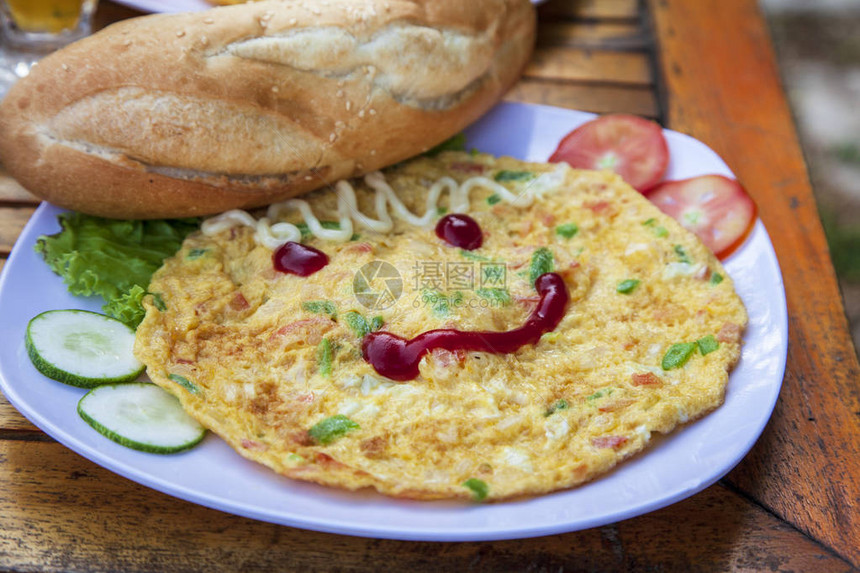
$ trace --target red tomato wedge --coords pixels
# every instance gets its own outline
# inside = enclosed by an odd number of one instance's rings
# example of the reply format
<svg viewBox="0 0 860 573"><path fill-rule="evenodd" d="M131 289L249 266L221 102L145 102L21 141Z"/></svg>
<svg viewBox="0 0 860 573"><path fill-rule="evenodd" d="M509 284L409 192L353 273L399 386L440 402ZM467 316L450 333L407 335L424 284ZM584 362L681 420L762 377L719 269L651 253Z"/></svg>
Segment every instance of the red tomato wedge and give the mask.
<svg viewBox="0 0 860 573"><path fill-rule="evenodd" d="M648 199L665 213L671 216L683 226L698 236L703 242L718 258L723 259L733 252L742 244L753 228L757 212L756 204L737 181L718 175L705 175L688 179L663 183L647 194Z"/></svg>
<svg viewBox="0 0 860 573"><path fill-rule="evenodd" d="M549 160L551 162L566 162L575 168L592 169L609 169L620 175L628 184L643 193L659 183L668 167L669 151L662 129L657 123L635 116L623 114L609 114L585 123L565 136Z"/></svg>

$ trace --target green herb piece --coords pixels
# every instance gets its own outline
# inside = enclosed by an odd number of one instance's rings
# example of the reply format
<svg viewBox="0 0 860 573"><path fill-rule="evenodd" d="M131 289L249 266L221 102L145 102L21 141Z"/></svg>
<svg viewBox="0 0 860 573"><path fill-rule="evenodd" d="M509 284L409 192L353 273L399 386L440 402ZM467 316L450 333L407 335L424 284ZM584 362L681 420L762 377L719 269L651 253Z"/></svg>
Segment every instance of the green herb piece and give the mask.
<svg viewBox="0 0 860 573"><path fill-rule="evenodd" d="M563 399L560 399L547 409L544 414L545 417L548 417L558 411L566 410L570 407L567 401Z"/></svg>
<svg viewBox="0 0 860 573"><path fill-rule="evenodd" d="M337 316L337 310L335 304L330 301L311 301L302 303L301 308L305 311L317 314L325 314L336 320Z"/></svg>
<svg viewBox="0 0 860 573"><path fill-rule="evenodd" d="M684 248L680 245L674 245L674 251L678 257L679 261L683 263L691 264L692 261Z"/></svg>
<svg viewBox="0 0 860 573"><path fill-rule="evenodd" d="M470 478L461 484L472 492L473 499L478 502L483 501L488 496L489 490L488 484L482 480L475 478Z"/></svg>
<svg viewBox="0 0 860 573"><path fill-rule="evenodd" d="M587 397L586 396L586 401L591 404L592 404L597 400L601 398L606 397L612 394L614 390L613 388L604 388L597 391L593 394Z"/></svg>
<svg viewBox="0 0 860 573"><path fill-rule="evenodd" d="M444 206L438 206L436 210L438 216L442 216L444 215L448 212L448 208Z"/></svg>
<svg viewBox="0 0 860 573"><path fill-rule="evenodd" d="M301 240L305 240L311 237L313 234L308 225L303 222L295 223L295 225L299 230L301 234ZM341 226L339 221L323 220L319 221L321 228L328 230L340 230ZM350 241L356 241L360 236L355 233L350 237Z"/></svg>
<svg viewBox="0 0 860 573"><path fill-rule="evenodd" d="M429 305L433 313L439 317L445 317L449 315L452 307L460 306L463 301L463 294L459 291L455 291L450 295L434 290L427 289L422 292L422 302Z"/></svg>
<svg viewBox="0 0 860 573"><path fill-rule="evenodd" d="M331 377L334 350L332 345L328 338L323 338L317 348L317 360L319 364L319 372L324 377Z"/></svg>
<svg viewBox="0 0 860 573"><path fill-rule="evenodd" d="M459 133L446 140L434 147L424 153L424 156L433 157L445 151L466 151L466 137L464 133Z"/></svg>
<svg viewBox="0 0 860 573"><path fill-rule="evenodd" d="M529 272L529 276L530 284L534 285L537 278L546 273L554 271L554 260L552 252L547 247L541 247L534 252L532 256Z"/></svg>
<svg viewBox="0 0 860 573"><path fill-rule="evenodd" d="M204 255L209 252L209 249L203 248L194 248L190 249L186 256L186 259L191 260L196 260Z"/></svg>
<svg viewBox="0 0 860 573"><path fill-rule="evenodd" d="M535 178L535 174L533 172L525 171L520 171L500 170L494 177L495 181L499 182L520 181L527 181Z"/></svg>
<svg viewBox="0 0 860 573"><path fill-rule="evenodd" d="M308 434L316 443L325 445L330 443L350 432L360 428L359 424L345 416L340 414L322 420L313 426L308 430Z"/></svg>
<svg viewBox="0 0 860 573"><path fill-rule="evenodd" d="M167 310L167 306L162 297L160 293L151 293L153 297L153 304L159 311L163 312Z"/></svg>
<svg viewBox="0 0 860 573"><path fill-rule="evenodd" d="M199 394L200 390L198 386L193 383L183 376L176 374L169 374L168 377L171 380L175 382L186 390L193 394Z"/></svg>
<svg viewBox="0 0 860 573"><path fill-rule="evenodd" d="M553 343L560 337L561 333L557 331L547 332L542 335L540 340L546 342Z"/></svg>
<svg viewBox="0 0 860 573"><path fill-rule="evenodd" d="M505 288L478 288L475 292L480 297L488 301L493 307L498 307L510 305L512 300L509 291Z"/></svg>
<svg viewBox="0 0 860 573"><path fill-rule="evenodd" d="M708 354L718 349L719 347L719 343L713 335L708 335L696 341L699 349L699 350L703 356Z"/></svg>
<svg viewBox="0 0 860 573"><path fill-rule="evenodd" d="M710 285L716 285L722 282L723 282L724 278L720 273L713 272L711 276L709 282Z"/></svg>
<svg viewBox="0 0 860 573"><path fill-rule="evenodd" d="M464 249L460 249L459 252L461 256L467 259L475 261L484 262L492 262L492 259L486 257L472 252Z"/></svg>
<svg viewBox="0 0 860 573"><path fill-rule="evenodd" d="M371 332L371 328L364 316L355 311L348 311L344 316L344 320L357 337L362 339Z"/></svg>
<svg viewBox="0 0 860 573"><path fill-rule="evenodd" d="M661 238L668 236L668 230L664 227L660 225L657 225L657 219L651 218L642 223L643 225L651 228L653 233L656 237Z"/></svg>
<svg viewBox="0 0 860 573"><path fill-rule="evenodd" d="M74 212L67 212L57 216L62 229L58 234L38 237L35 249L54 272L62 276L70 294L84 296L99 295L105 300L104 312L133 327L137 326L144 315L140 302L140 292L132 293L134 286L146 289L154 272L161 266L164 260L177 252L186 236L199 228L199 219L151 220L119 220L96 217Z"/></svg>
<svg viewBox="0 0 860 573"><path fill-rule="evenodd" d="M691 357L698 346L694 341L689 343L677 343L672 345L663 357L661 365L663 370L668 370L682 367Z"/></svg>
<svg viewBox="0 0 860 573"><path fill-rule="evenodd" d="M563 238L570 239L577 234L579 229L577 223L567 223L557 226L555 230L555 233Z"/></svg>
<svg viewBox="0 0 860 573"><path fill-rule="evenodd" d="M369 326L371 332L376 331L382 328L383 324L384 324L384 320L382 316L376 316L371 319Z"/></svg>
<svg viewBox="0 0 860 573"><path fill-rule="evenodd" d="M502 200L500 196L498 194L494 193L494 194L490 195L486 200L489 205L494 205L498 203Z"/></svg>
<svg viewBox="0 0 860 573"><path fill-rule="evenodd" d="M618 293L625 294L629 294L633 292L639 285L641 281L637 279L627 279L618 283L616 290Z"/></svg>

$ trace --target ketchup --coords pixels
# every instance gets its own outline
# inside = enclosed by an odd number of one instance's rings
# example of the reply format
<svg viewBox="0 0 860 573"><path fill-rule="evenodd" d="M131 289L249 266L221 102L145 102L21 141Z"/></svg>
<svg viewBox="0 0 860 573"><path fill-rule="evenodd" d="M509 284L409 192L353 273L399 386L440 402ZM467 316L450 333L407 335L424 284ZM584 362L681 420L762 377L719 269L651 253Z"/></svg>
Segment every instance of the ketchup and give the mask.
<svg viewBox="0 0 860 573"><path fill-rule="evenodd" d="M504 332L474 331L470 332L453 329L439 329L425 332L410 340L382 331L373 332L365 336L362 343L363 358L380 374L393 380L404 381L416 378L419 374L418 366L422 357L433 349L482 351L495 354L512 353L527 344L536 344L544 333L551 331L558 325L564 315L570 295L561 276L556 273L545 273L537 278L535 286L540 296L537 306L523 325L513 330Z"/></svg>
<svg viewBox="0 0 860 573"><path fill-rule="evenodd" d="M481 228L475 220L467 215L461 214L449 214L440 219L435 228L436 235L440 238L453 246L468 250L473 250L481 247L483 239Z"/></svg>
<svg viewBox="0 0 860 573"><path fill-rule="evenodd" d="M307 246L300 243L290 241L281 246L274 252L273 257L274 268L278 271L301 276L308 276L318 271L327 265L329 260L326 254L312 247Z"/></svg>

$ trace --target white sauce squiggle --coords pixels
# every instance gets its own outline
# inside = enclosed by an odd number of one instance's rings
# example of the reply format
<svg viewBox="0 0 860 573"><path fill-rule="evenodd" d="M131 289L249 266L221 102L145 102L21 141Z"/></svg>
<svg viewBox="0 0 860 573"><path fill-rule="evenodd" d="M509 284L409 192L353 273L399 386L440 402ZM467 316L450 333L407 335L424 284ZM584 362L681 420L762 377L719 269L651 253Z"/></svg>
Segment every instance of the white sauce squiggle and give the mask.
<svg viewBox="0 0 860 573"><path fill-rule="evenodd" d="M338 242L346 242L352 237L356 226L380 233L390 232L394 224L392 216L411 225L422 228L432 227L437 218L438 201L443 191L448 191L451 213L467 213L470 206L469 196L473 189L482 188L492 191L503 201L518 207L526 207L532 204L535 198L560 187L570 167L562 163L554 170L540 175L526 184L521 193L515 193L492 179L482 176L472 177L459 184L451 177L442 177L431 186L427 194L424 214L419 216L411 212L401 201L381 172L376 171L365 175L364 182L375 191L374 203L376 219L358 209L355 190L349 182L342 180L335 183L339 229L326 229L314 214L309 203L301 199L293 199L273 204L268 208L266 216L257 220L244 210L232 210L203 221L201 229L205 235L211 236L237 226L255 227L255 242L273 250L290 241L300 241L302 232L296 225L278 220L288 211L298 211L312 234L318 238Z"/></svg>

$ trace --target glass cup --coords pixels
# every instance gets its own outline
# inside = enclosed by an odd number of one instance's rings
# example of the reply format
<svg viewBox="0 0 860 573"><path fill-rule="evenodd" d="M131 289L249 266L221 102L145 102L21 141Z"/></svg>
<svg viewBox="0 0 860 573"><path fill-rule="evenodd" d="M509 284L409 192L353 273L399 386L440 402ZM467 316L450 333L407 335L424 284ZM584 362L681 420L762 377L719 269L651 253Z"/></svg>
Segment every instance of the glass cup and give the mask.
<svg viewBox="0 0 860 573"><path fill-rule="evenodd" d="M48 53L92 33L92 17L97 6L97 0L0 0L0 96L4 95L10 86L18 79L28 75L31 67Z"/></svg>

